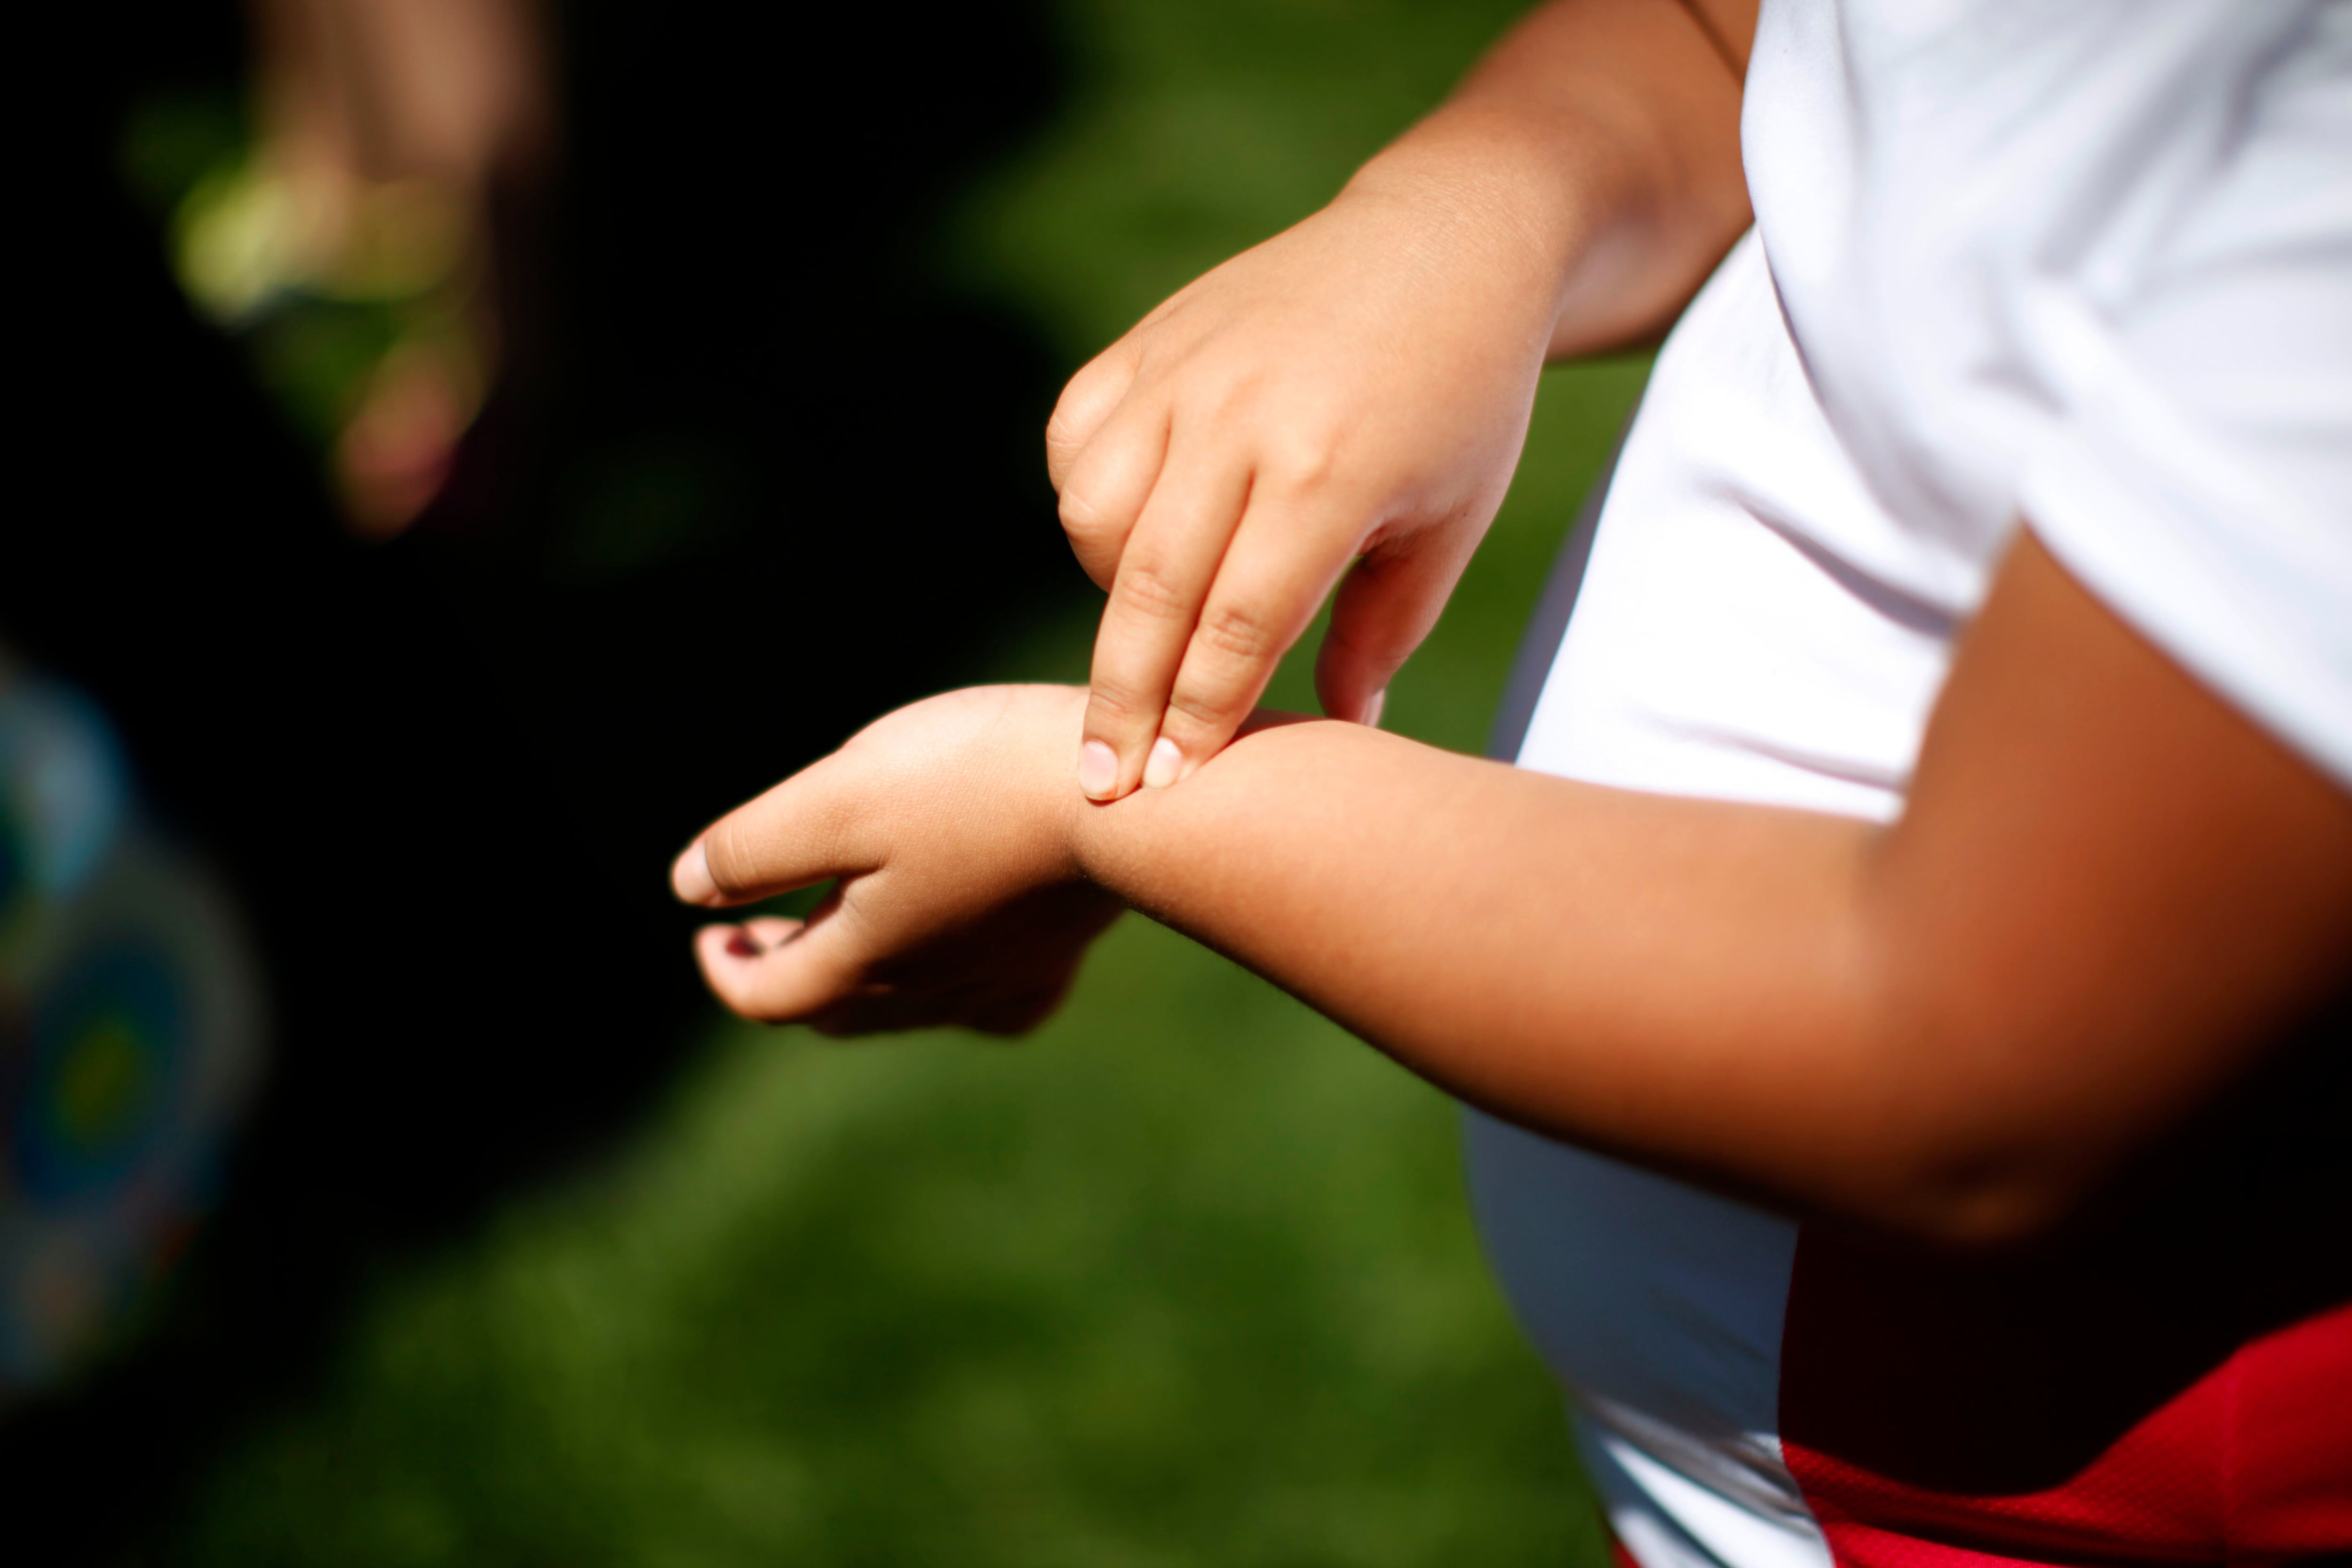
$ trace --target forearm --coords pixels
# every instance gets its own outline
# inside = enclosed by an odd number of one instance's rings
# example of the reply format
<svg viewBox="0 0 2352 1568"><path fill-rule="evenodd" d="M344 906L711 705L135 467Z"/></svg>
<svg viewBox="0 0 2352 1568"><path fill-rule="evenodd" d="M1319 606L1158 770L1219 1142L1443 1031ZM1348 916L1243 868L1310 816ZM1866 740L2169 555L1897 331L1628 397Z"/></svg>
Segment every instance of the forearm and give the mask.
<svg viewBox="0 0 2352 1568"><path fill-rule="evenodd" d="M950 1021L1015 1029L1049 1009L1116 896L1247 963L1452 1091L1531 1128L1788 1207L1964 1243L2014 1239L2049 1226L2192 1120L2232 1100L2266 1064L2340 1049L2340 1007L2352 1004L2352 795L2174 664L2065 574L2028 531L2010 553L1957 653L1894 825L1599 787L1460 757L1349 723L1265 719L1180 783L1101 805L1074 790L1068 763L1087 694L1055 687L972 689L914 703L705 830L672 869L680 898L717 909L840 878L805 929L775 918L705 928L697 952L715 991L746 1016L860 1030Z"/></svg>
<svg viewBox="0 0 2352 1568"><path fill-rule="evenodd" d="M1498 268L1521 274L1550 298L1552 358L1574 356L1646 339L1664 330L1749 219L1738 144L1739 87L1734 63L1723 58L1725 26L1710 29L1676 0L1555 0L1529 16L1491 52L1446 103L1365 167L1349 187L1350 198L1436 200L1450 221L1487 235Z"/></svg>
<svg viewBox="0 0 2352 1568"><path fill-rule="evenodd" d="M1945 858L1940 822L1889 827L1812 813L1599 787L1456 755L1357 726L1306 720L1248 732L1181 787L1076 812L1069 826L1078 870L1123 900L1263 974L1449 1092L1525 1127L1790 1212L1969 1245L2030 1236L2072 1210L2128 1152L2212 1087L2212 1065L2182 1079L2169 1020L2100 999L2063 973L2094 963L2140 964L2097 952L2099 915L2075 910L2053 923L2036 892L2013 880L2006 897Z"/></svg>
<svg viewBox="0 0 2352 1568"><path fill-rule="evenodd" d="M2066 574L2026 532L1959 647L1895 825L1598 788L1462 758L1359 728L1307 722L1247 735L1179 788L1075 812L1066 828L1079 872L1265 973L1448 1089L1532 1128L1788 1205L1951 1239L2001 1239L2046 1226L2316 1025L2311 1048L2328 1049L2327 1010L2352 1000L2352 798L2152 648Z"/></svg>
<svg viewBox="0 0 2352 1568"><path fill-rule="evenodd" d="M1449 1091L1537 1131L1791 1205L1913 1227L1944 1223L1926 1130L1897 1103L1907 1089L1883 1053L1862 921L1864 868L1876 829L1841 818L1599 788L1454 755L1360 727L1307 721L1248 733L1183 786L1078 813L1073 840L1084 873L1151 915L1255 969Z"/></svg>

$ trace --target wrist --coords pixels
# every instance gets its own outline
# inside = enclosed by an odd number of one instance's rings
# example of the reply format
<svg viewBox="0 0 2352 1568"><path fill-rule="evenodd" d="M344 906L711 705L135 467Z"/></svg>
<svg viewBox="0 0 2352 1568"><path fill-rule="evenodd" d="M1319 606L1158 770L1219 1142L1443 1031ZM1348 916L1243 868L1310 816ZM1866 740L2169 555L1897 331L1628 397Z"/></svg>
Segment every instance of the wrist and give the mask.
<svg viewBox="0 0 2352 1568"><path fill-rule="evenodd" d="M1075 764L1083 736L1089 690L1084 687L1050 686L1031 689L1039 699L1039 722L1032 728L1027 743L1024 800L1047 868L1046 880L1098 882L1089 858L1094 847L1093 823L1098 805L1088 799L1077 782Z"/></svg>
<svg viewBox="0 0 2352 1568"><path fill-rule="evenodd" d="M1428 237L1431 247L1470 252L1479 259L1483 274L1541 318L1538 324L1548 336L1596 232L1591 178L1571 155L1577 142L1558 126L1528 124L1526 115L1479 104L1456 104L1439 110L1362 166L1343 191L1339 201L1399 212Z"/></svg>

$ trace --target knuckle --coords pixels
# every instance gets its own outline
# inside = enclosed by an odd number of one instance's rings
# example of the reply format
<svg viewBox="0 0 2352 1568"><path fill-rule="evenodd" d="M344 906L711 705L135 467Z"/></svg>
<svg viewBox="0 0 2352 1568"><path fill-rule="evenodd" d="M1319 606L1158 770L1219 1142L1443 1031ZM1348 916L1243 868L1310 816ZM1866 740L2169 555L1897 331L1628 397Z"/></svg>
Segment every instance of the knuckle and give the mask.
<svg viewBox="0 0 2352 1568"><path fill-rule="evenodd" d="M1046 423L1045 436L1049 447L1066 451L1080 444L1081 430L1079 407L1087 398L1092 365L1076 373L1066 385Z"/></svg>
<svg viewBox="0 0 2352 1568"><path fill-rule="evenodd" d="M1236 722L1239 704L1229 692L1222 692L1197 686L1181 684L1171 695L1168 706L1171 719L1180 719L1198 730L1212 733L1220 733Z"/></svg>
<svg viewBox="0 0 2352 1568"><path fill-rule="evenodd" d="M1062 490L1057 509L1060 522L1066 532L1074 538L1087 538L1108 531L1115 526L1115 521L1090 489L1074 482Z"/></svg>
<svg viewBox="0 0 2352 1568"><path fill-rule="evenodd" d="M712 881L721 894L732 898L751 886L752 860L750 847L745 843L742 823L732 816L721 821L708 833L705 839L705 861Z"/></svg>
<svg viewBox="0 0 2352 1568"><path fill-rule="evenodd" d="M1330 490L1342 469L1344 456L1337 437L1318 429L1288 432L1272 438L1264 459L1264 471L1283 493L1292 496L1312 496Z"/></svg>
<svg viewBox="0 0 2352 1568"><path fill-rule="evenodd" d="M1270 658L1279 651L1272 622L1262 607L1247 601L1231 601L1211 605L1195 632L1196 644L1209 650L1245 664L1255 664Z"/></svg>
<svg viewBox="0 0 2352 1568"><path fill-rule="evenodd" d="M1181 584L1165 563L1156 559L1130 559L1122 565L1113 590L1119 610L1153 620L1167 621L1188 617L1192 607Z"/></svg>
<svg viewBox="0 0 2352 1568"><path fill-rule="evenodd" d="M1090 735L1101 731L1117 731L1133 728L1150 715L1150 706L1139 688L1118 675L1097 675L1091 686L1086 729Z"/></svg>
<svg viewBox="0 0 2352 1568"><path fill-rule="evenodd" d="M1093 432L1093 421L1085 420L1072 406L1073 395L1076 389L1075 384L1047 422L1045 436L1049 478L1057 480L1064 477L1083 453Z"/></svg>
<svg viewBox="0 0 2352 1568"><path fill-rule="evenodd" d="M1231 353L1204 355L1185 382L1183 391L1184 410L1193 423L1210 427L1249 428L1263 415L1265 391L1260 368L1249 358L1235 359Z"/></svg>
<svg viewBox="0 0 2352 1568"><path fill-rule="evenodd" d="M1048 421L1049 434L1056 430L1068 434L1083 416L1083 412L1112 369L1112 351L1107 349L1076 370L1066 383Z"/></svg>
<svg viewBox="0 0 2352 1568"><path fill-rule="evenodd" d="M1131 382L1134 365L1128 340L1122 340L1081 368L1066 383L1046 423L1045 437L1049 463L1069 461L1087 443L1126 384Z"/></svg>

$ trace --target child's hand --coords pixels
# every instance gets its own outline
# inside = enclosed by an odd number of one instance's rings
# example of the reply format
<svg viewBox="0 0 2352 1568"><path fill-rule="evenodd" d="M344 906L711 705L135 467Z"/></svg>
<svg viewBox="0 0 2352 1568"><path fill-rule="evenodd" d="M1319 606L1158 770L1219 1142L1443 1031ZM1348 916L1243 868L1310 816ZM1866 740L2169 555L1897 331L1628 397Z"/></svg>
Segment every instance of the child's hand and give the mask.
<svg viewBox="0 0 2352 1568"><path fill-rule="evenodd" d="M1319 697L1332 717L1375 723L1390 678L1426 635L1499 504L1525 438L1534 391L1559 307L1559 270L1502 191L1482 191L1424 159L1402 169L1376 162L1328 208L1202 278L1163 304L1071 381L1047 428L1048 459L1065 527L1083 566L1110 595L1096 647L1078 771L1085 794L1101 800L1183 778L1231 739L1350 560L1363 557L1340 590L1316 671Z"/></svg>
<svg viewBox="0 0 2352 1568"><path fill-rule="evenodd" d="M1070 817L1082 805L1067 792L1066 763L1084 695L1069 688L1018 687L954 691L886 715L841 749L708 827L677 861L672 884L682 900L719 909L839 877L841 883L804 924L772 917L702 930L696 949L710 988L735 1012L768 1022L808 1021L828 1033L851 1034L950 1024L1013 1034L1035 1025L1058 1005L1087 945L1119 910L1116 901L1079 878L1070 854Z"/></svg>

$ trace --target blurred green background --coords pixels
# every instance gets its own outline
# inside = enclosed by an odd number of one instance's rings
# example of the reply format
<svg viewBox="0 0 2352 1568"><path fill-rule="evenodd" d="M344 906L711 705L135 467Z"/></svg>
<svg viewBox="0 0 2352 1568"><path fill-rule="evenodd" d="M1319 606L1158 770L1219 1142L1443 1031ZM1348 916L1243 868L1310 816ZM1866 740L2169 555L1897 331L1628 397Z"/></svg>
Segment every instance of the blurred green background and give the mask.
<svg viewBox="0 0 2352 1568"><path fill-rule="evenodd" d="M1575 1471L1555 1391L1484 1270L1464 1204L1453 1106L1283 994L1174 934L1131 916L1105 939L1065 1012L1017 1047L928 1034L847 1047L728 1024L627 1150L595 1173L510 1204L464 1243L385 1271L320 1390L216 1460L165 1555L226 1564L1008 1564L1600 1563L1602 1539ZM1074 368L1169 290L1328 200L1355 164L1433 102L1517 8L1484 0L1064 0L1079 90L1047 133L971 190L933 249L951 282L1032 313ZM1640 388L1646 363L1623 359L1549 374L1511 499L1436 635L1392 689L1389 725L1439 745L1476 750L1549 561ZM1089 622L1019 626L971 679L1083 679ZM1303 648L1270 700L1311 708Z"/></svg>

